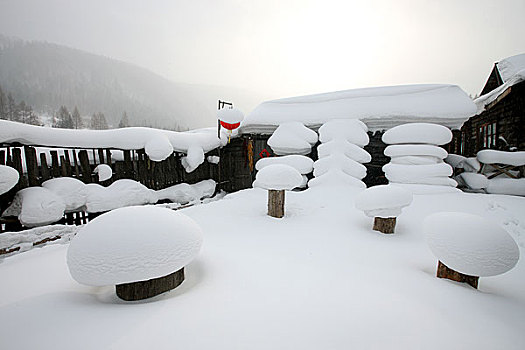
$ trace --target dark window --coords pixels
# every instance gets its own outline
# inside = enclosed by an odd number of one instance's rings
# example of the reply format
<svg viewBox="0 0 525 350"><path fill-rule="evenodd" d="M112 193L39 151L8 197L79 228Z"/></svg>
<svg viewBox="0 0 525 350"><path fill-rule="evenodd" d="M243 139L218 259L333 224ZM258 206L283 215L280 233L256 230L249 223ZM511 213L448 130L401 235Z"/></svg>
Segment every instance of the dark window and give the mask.
<svg viewBox="0 0 525 350"><path fill-rule="evenodd" d="M479 145L483 148L494 148L496 145L497 136L496 123L494 122L492 123L486 123L479 127L479 132L478 136L479 138Z"/></svg>

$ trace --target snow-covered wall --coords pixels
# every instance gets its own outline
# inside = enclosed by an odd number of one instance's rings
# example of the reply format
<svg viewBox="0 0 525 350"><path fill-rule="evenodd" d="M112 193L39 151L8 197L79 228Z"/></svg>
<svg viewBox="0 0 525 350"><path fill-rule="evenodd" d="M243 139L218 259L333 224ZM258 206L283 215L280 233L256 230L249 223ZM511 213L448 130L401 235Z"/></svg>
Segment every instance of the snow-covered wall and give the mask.
<svg viewBox="0 0 525 350"><path fill-rule="evenodd" d="M271 133L279 125L287 122L298 121L309 127L316 128L327 121L334 119L361 119L371 131L388 129L398 125L410 122L430 122L440 124L453 129L459 129L464 121L476 113L476 106L462 89L454 85L436 85L424 84L356 89L312 95L288 98L264 102L245 118L241 125L241 133Z"/></svg>

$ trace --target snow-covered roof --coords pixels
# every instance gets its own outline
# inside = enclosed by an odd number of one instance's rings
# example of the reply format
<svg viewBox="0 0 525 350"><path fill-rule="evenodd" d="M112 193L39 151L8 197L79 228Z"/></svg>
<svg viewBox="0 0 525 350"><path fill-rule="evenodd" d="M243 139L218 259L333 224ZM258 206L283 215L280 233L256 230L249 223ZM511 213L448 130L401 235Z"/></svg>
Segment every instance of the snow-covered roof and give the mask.
<svg viewBox="0 0 525 350"><path fill-rule="evenodd" d="M298 121L312 128L316 128L327 121L334 119L360 119L367 125L370 130L384 130L404 123L421 121L437 123L455 129L461 127L462 123L476 112L476 107L472 101L462 89L455 85L429 84L421 85L407 85L356 89L281 99L263 102L252 111L244 120L241 125L241 133L270 133L280 124L293 121Z"/></svg>
<svg viewBox="0 0 525 350"><path fill-rule="evenodd" d="M496 67L501 78L504 83L495 89L475 99L474 101L478 109L478 114L484 111L486 106L497 100L502 95L512 86L525 81L525 54L520 54L506 58L496 63Z"/></svg>

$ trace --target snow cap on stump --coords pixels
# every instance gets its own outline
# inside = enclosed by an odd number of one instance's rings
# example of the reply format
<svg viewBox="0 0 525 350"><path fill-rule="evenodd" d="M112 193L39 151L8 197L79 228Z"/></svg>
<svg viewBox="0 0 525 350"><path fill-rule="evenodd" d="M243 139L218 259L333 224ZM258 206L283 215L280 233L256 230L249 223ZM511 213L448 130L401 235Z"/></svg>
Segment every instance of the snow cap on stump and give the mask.
<svg viewBox="0 0 525 350"><path fill-rule="evenodd" d="M382 141L387 144L403 144L412 143L421 144L443 145L449 143L452 139L452 132L446 127L438 124L426 123L410 123L406 124L400 125L386 131L382 137Z"/></svg>
<svg viewBox="0 0 525 350"><path fill-rule="evenodd" d="M411 193L400 187L389 185L378 185L367 189L358 194L355 199L355 205L357 209L364 211L365 215L372 217L381 217L383 218L396 217L401 214L401 209L411 204L413 197Z"/></svg>
<svg viewBox="0 0 525 350"><path fill-rule="evenodd" d="M195 258L201 247L203 238L201 229L192 219L183 214L169 209L149 206L119 208L96 218L81 229L71 242L67 255L67 263L72 277L79 283L94 286L115 285L153 279L168 275L181 269Z"/></svg>
<svg viewBox="0 0 525 350"><path fill-rule="evenodd" d="M286 156L262 158L258 160L255 166L256 170L260 170L270 165L277 164L283 164L288 165L296 169L299 173L304 174L310 173L313 169L313 165L314 161L310 158L306 156L302 155L286 155Z"/></svg>
<svg viewBox="0 0 525 350"><path fill-rule="evenodd" d="M300 187L303 182L303 177L296 169L291 166L284 164L273 164L265 167L257 172L256 179L253 184L253 187L258 187L269 190L291 190L295 188Z"/></svg>
<svg viewBox="0 0 525 350"><path fill-rule="evenodd" d="M17 170L11 167L3 165L0 165L0 195L5 193L9 191L11 189L18 183L19 179L19 174Z"/></svg>
<svg viewBox="0 0 525 350"><path fill-rule="evenodd" d="M465 213L451 212L442 212L429 215L423 222L423 227L430 250L444 264L454 270L470 276L493 276L507 272L515 266L519 259L519 249L515 241L503 228L480 216Z"/></svg>
<svg viewBox="0 0 525 350"><path fill-rule="evenodd" d="M113 174L112 169L109 165L105 164L99 164L94 170L94 171L98 176L98 180L101 181L105 181L111 179L111 178Z"/></svg>
<svg viewBox="0 0 525 350"><path fill-rule="evenodd" d="M267 142L275 154L282 155L295 154L308 155L311 151L311 147L317 143L318 139L317 133L299 122L287 122L279 125Z"/></svg>

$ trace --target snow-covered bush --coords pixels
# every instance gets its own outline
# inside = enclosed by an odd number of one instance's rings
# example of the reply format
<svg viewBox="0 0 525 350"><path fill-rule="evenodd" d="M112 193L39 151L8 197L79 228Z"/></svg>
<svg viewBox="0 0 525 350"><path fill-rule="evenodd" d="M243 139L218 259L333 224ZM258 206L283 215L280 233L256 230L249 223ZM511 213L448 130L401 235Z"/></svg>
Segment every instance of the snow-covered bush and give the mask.
<svg viewBox="0 0 525 350"><path fill-rule="evenodd" d="M374 217L374 224L373 229L384 233L394 233L396 221L396 217L400 215L403 208L411 204L412 200L412 194L404 189L394 185L379 185L367 189L358 194L355 198L355 204L356 208L363 211L369 217Z"/></svg>
<svg viewBox="0 0 525 350"><path fill-rule="evenodd" d="M507 272L515 266L519 258L519 248L511 236L503 229L485 218L472 214L453 212L442 212L433 214L425 218L423 222L423 228L426 235L429 248L438 259L440 263L438 267L438 276L468 283L476 288L479 276L493 276Z"/></svg>
<svg viewBox="0 0 525 350"><path fill-rule="evenodd" d="M365 124L359 120L355 119L334 119L323 124L319 129L319 138L322 143L318 148L318 160L314 162L314 178L308 182L309 187L313 187L321 185L336 185L343 184L358 188L366 188L366 185L361 181L366 175L367 168L361 164L371 161L371 156L362 147L369 143L369 138L367 132L367 128Z"/></svg>
<svg viewBox="0 0 525 350"><path fill-rule="evenodd" d="M297 187L300 187L303 182L303 176L294 168L285 164L271 164L258 171L256 175L256 179L253 183L253 187L258 187L268 190L268 215L273 217L280 218L284 217L285 190L291 190Z"/></svg>
<svg viewBox="0 0 525 350"><path fill-rule="evenodd" d="M174 288L184 280L183 268L196 257L202 244L202 231L195 222L184 214L164 208L147 207L129 207L114 210L98 217L84 226L72 240L67 253L67 264L72 277L79 283L94 286L117 285L117 295L124 300L137 300L151 297Z"/></svg>
<svg viewBox="0 0 525 350"><path fill-rule="evenodd" d="M452 138L452 132L447 128L438 124L422 123L412 123L400 125L386 131L382 137L383 142L391 145L386 148L384 153L391 158L391 162L383 166L383 170L390 183L400 186L417 194L452 192L456 191L457 182L449 177L454 171L449 164L444 163L443 159L447 157L447 152L439 146L450 142Z"/></svg>
<svg viewBox="0 0 525 350"><path fill-rule="evenodd" d="M17 170L11 167L3 165L0 165L0 195L5 193L9 191L11 189L18 183L19 179L19 174Z"/></svg>

